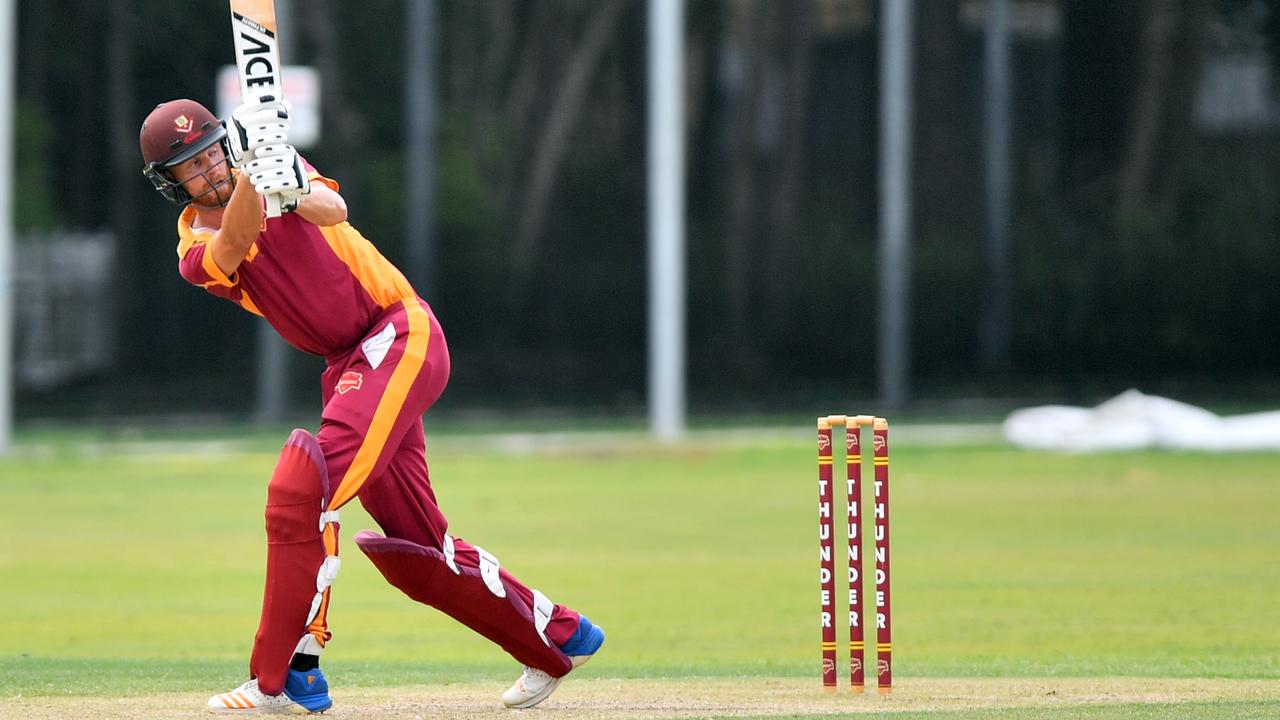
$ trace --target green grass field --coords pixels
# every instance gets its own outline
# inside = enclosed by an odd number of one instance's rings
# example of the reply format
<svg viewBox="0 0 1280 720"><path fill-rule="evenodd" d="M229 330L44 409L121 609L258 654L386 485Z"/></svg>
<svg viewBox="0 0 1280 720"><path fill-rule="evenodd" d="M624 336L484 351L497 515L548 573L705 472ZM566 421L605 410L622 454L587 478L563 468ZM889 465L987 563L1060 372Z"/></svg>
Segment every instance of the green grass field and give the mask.
<svg viewBox="0 0 1280 720"><path fill-rule="evenodd" d="M997 446L947 447L895 442L892 455L893 605L896 706L845 696L823 699L818 674L815 452L807 432L756 432L748 436L708 436L676 449L654 448L638 437L578 435L554 452L524 452L493 436L452 434L429 440L433 480L453 533L484 546L533 587L588 614L609 631L605 652L578 674L599 683L712 686L727 680L749 695L754 684L823 704L759 711L760 716L812 716L858 710L903 711L893 717L966 718L1274 717L1280 713L1280 456L1131 453L1077 457L1023 452ZM223 430L213 441L93 442L84 433L25 435L0 469L0 717L59 716L57 698L127 703L174 694L197 699L173 717L199 716L204 696L239 683L258 617L264 556L261 506L282 433L238 437ZM505 654L439 613L409 601L387 585L349 539L372 523L354 503L343 511L343 565L330 618L335 635L324 660L340 711L344 689L395 692L407 687L425 698L445 686L503 688L519 671ZM1092 681L1110 683L1107 691L1080 691L1081 703L1055 708L1036 687L1087 688ZM993 682L987 705L948 704L944 699ZM911 705L913 686L944 700ZM644 717L688 716L678 707L655 710ZM1200 697L1200 685L1235 689ZM1157 678L1176 690L1145 692ZM1030 702L1000 702L1030 689Z"/></svg>

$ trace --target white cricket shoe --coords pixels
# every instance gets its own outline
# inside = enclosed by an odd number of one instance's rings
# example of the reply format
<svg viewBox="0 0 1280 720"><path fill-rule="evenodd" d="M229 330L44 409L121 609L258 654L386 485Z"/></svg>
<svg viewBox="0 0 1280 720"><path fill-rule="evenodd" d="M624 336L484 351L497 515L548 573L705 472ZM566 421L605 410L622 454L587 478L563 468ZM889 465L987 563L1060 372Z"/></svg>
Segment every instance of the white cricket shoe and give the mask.
<svg viewBox="0 0 1280 720"><path fill-rule="evenodd" d="M210 712L232 714L282 713L301 714L308 714L312 712L290 698L284 693L277 695L267 695L259 690L256 677L244 683L234 690L213 696L208 700L207 708Z"/></svg>
<svg viewBox="0 0 1280 720"><path fill-rule="evenodd" d="M506 707L516 709L522 709L531 707L539 703L551 695L563 678L554 678L545 672L526 665L523 673L513 686L503 693L502 700Z"/></svg>
<svg viewBox="0 0 1280 720"><path fill-rule="evenodd" d="M551 695L564 678L556 678L541 670L525 665L523 673L516 683L503 694L502 701L506 707L514 709L523 709L535 706ZM593 657L591 655L571 657L575 669Z"/></svg>
<svg viewBox="0 0 1280 720"><path fill-rule="evenodd" d="M523 709L535 706L551 695L563 679L554 677L543 671L526 665L522 674L515 684L502 695L502 701L506 707L514 709ZM593 625L587 617L582 615L579 627L574 636L559 647L570 657L572 670L586 663L603 644L604 634L602 628Z"/></svg>

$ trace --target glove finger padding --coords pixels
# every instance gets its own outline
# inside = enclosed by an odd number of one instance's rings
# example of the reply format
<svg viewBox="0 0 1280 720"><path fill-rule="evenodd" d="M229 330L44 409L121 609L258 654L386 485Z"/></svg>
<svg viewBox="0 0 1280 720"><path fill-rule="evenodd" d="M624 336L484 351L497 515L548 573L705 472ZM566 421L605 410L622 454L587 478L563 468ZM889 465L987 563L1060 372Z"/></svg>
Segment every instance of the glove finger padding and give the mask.
<svg viewBox="0 0 1280 720"><path fill-rule="evenodd" d="M263 147L287 143L289 126L283 123L276 122L253 126L244 129L247 141L247 148L251 151L256 151Z"/></svg>
<svg viewBox="0 0 1280 720"><path fill-rule="evenodd" d="M260 149L287 143L287 126L278 124L244 127L232 122L228 128L227 141L229 156L233 167L243 167L262 154Z"/></svg>
<svg viewBox="0 0 1280 720"><path fill-rule="evenodd" d="M245 168L251 175L293 166L298 156L296 152L291 146L267 145L255 150L254 159L247 164ZM277 148L284 148L283 152Z"/></svg>
<svg viewBox="0 0 1280 720"><path fill-rule="evenodd" d="M228 150L233 167L239 167L253 160L259 149L267 145L287 143L289 130L291 123L289 114L291 110L290 104L285 100L262 103L252 103L239 106L232 113L231 120L226 123L228 134Z"/></svg>
<svg viewBox="0 0 1280 720"><path fill-rule="evenodd" d="M298 154L296 148L286 142L281 143L272 143L266 144L256 149L255 153L256 157L264 158L273 157L284 157Z"/></svg>
<svg viewBox="0 0 1280 720"><path fill-rule="evenodd" d="M292 199L295 205L297 197L310 193L310 184L307 172L300 157L290 148L291 152L287 153L256 158L250 165L249 181L260 194L279 193L283 196L287 193L290 197L282 197L282 201Z"/></svg>

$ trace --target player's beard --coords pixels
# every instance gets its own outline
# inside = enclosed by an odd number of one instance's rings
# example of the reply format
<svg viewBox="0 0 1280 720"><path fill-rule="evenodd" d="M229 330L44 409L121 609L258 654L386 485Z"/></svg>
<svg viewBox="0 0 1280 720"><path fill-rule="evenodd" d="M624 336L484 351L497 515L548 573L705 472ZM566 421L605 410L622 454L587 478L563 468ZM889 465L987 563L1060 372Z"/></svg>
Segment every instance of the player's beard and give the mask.
<svg viewBox="0 0 1280 720"><path fill-rule="evenodd" d="M192 199L192 204L205 209L225 208L230 200L236 184L236 174L230 170L229 164L226 177L220 182L215 184L206 173L201 173L209 189Z"/></svg>

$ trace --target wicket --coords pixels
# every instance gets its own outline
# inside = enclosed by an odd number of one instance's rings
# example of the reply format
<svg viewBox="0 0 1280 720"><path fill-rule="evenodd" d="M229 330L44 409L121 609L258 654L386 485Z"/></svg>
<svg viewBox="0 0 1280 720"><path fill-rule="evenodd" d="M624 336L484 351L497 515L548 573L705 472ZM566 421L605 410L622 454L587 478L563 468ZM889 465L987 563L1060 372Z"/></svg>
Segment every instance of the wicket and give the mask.
<svg viewBox="0 0 1280 720"><path fill-rule="evenodd" d="M871 425L873 433L875 580L877 683L879 693L888 695L892 686L889 543L888 424L887 419L867 415L818 417L819 522L822 670L824 690L832 694L837 691L835 608L835 584L833 472L833 427L843 427L845 438L848 558L848 620L850 644L850 680L852 693L864 693L864 603L861 523L862 463L860 434L862 426Z"/></svg>

